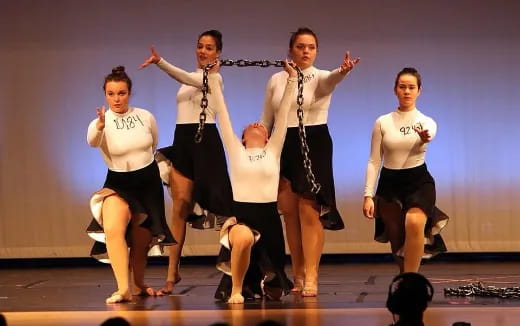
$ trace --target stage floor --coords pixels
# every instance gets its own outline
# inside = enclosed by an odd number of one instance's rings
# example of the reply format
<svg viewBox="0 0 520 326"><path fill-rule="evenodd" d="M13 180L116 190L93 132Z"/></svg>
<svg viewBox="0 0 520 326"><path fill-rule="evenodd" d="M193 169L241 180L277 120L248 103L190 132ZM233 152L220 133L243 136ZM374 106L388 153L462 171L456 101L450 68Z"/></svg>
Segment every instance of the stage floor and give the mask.
<svg viewBox="0 0 520 326"><path fill-rule="evenodd" d="M0 310L6 316L9 326L26 325L98 325L107 318L114 316L122 316L128 319L132 325L175 325L206 326L216 322L226 322L232 325L254 325L263 320L269 319L277 321L283 325L328 325L385 326L393 322L390 313L384 308L390 282L397 270L392 263L349 263L345 264L323 264L321 268L319 294L318 298L303 298L297 295L285 296L280 302L266 301L247 302L243 305L229 305L214 301L213 294L221 276L211 265L189 265L182 268L182 280L177 286L173 295L165 297L135 297L131 303L108 305L104 303L105 298L114 291L114 283L110 267L103 265L91 267L25 268L21 269L7 268L0 271ZM472 326L486 325L520 326L520 300L473 297L462 298L444 297L443 291L444 287L454 287L476 281L500 287L520 286L520 262L493 262L467 263L435 262L424 265L421 270L432 282L435 288L434 299L425 315L426 326L448 326L457 321L470 322ZM150 286L161 287L167 266L150 266L147 271L147 281Z"/></svg>

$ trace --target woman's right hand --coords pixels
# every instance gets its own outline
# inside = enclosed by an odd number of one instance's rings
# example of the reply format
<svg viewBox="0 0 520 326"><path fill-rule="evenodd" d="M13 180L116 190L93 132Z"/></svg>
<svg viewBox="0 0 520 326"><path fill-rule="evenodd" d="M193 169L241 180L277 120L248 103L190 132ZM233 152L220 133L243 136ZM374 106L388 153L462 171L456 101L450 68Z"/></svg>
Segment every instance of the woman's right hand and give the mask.
<svg viewBox="0 0 520 326"><path fill-rule="evenodd" d="M289 75L289 77L297 77L297 72L295 68L296 66L292 60L290 61L289 62L286 58L285 60L284 69Z"/></svg>
<svg viewBox="0 0 520 326"><path fill-rule="evenodd" d="M160 56L156 51L153 45L151 47L151 54L149 58L147 58L139 68L140 69L142 69L146 67L151 64L156 64L160 61L161 57Z"/></svg>
<svg viewBox="0 0 520 326"><path fill-rule="evenodd" d="M372 219L374 218L374 202L372 197L371 197L365 196L367 197L364 197L363 209L363 213L367 218Z"/></svg>
<svg viewBox="0 0 520 326"><path fill-rule="evenodd" d="M96 124L96 129L100 131L104 129L105 125L105 113L106 109L104 105L100 108L96 108L98 118Z"/></svg>

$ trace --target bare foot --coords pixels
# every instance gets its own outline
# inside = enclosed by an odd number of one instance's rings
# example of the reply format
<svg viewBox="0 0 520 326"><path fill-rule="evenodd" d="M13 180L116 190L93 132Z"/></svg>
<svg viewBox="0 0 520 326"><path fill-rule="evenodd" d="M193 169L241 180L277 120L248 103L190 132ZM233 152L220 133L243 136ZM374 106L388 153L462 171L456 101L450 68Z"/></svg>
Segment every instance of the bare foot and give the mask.
<svg viewBox="0 0 520 326"><path fill-rule="evenodd" d="M232 294L230 298L228 299L227 303L234 304L243 304L244 302L244 297L239 293L237 294Z"/></svg>
<svg viewBox="0 0 520 326"><path fill-rule="evenodd" d="M318 293L318 285L317 281L310 281L312 282L306 281L303 289L301 294L303 298L304 297L316 297Z"/></svg>
<svg viewBox="0 0 520 326"><path fill-rule="evenodd" d="M153 288L148 286L149 285L144 285L140 286L137 286L138 291L132 295L141 296L156 296L157 294L157 293Z"/></svg>
<svg viewBox="0 0 520 326"><path fill-rule="evenodd" d="M165 287L164 287L156 292L156 295L159 296L171 295L173 292L174 286L181 281L181 277L179 276L174 280L176 281L166 281Z"/></svg>
<svg viewBox="0 0 520 326"><path fill-rule="evenodd" d="M302 277L295 277L294 282L294 286L291 290L291 292L302 292L304 287L304 278Z"/></svg>

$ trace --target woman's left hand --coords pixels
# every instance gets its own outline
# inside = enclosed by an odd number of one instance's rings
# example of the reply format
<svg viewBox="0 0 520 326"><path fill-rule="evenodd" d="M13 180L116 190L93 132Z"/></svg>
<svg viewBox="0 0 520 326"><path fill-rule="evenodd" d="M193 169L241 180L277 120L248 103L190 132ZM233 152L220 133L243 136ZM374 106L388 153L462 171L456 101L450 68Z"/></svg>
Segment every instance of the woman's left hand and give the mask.
<svg viewBox="0 0 520 326"><path fill-rule="evenodd" d="M217 59L212 63L213 65L208 72L211 74L218 73L220 69L220 60L217 56Z"/></svg>
<svg viewBox="0 0 520 326"><path fill-rule="evenodd" d="M420 124L419 124L415 127L414 128L415 132L416 132L424 143L428 143L431 139L431 136L428 129L423 129L422 125Z"/></svg>
<svg viewBox="0 0 520 326"><path fill-rule="evenodd" d="M350 59L350 52L347 50L345 57L342 63L339 68L341 73L346 74L351 71L360 60L360 58L359 57L353 60Z"/></svg>

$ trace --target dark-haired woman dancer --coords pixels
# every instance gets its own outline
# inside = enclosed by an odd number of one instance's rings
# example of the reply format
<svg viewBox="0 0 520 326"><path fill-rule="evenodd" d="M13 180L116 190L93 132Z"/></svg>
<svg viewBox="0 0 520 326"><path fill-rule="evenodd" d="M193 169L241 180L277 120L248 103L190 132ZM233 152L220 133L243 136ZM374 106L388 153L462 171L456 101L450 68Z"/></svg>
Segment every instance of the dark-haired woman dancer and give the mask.
<svg viewBox="0 0 520 326"><path fill-rule="evenodd" d="M364 215L369 218L377 217L375 240L391 243L391 249L402 272L418 272L422 257L446 251L446 247L439 234L440 230L447 224L448 217L435 207L436 196L435 183L425 164L425 156L428 145L436 135L437 126L434 120L420 112L416 107L416 100L421 93L422 85L421 76L415 68L404 68L396 77L394 91L398 101L398 107L395 111L381 116L376 120L372 134L370 157L367 166L363 211ZM379 173L379 181L376 194L373 190ZM382 162L383 166L380 172Z"/></svg>
<svg viewBox="0 0 520 326"><path fill-rule="evenodd" d="M175 284L181 280L179 269L180 258L185 239L187 221L193 222L192 225L201 224L196 218L211 215L231 216L232 194L222 142L215 124L215 114L211 100L206 111L206 121L202 141L196 144L194 138L198 127L201 110L200 106L202 95L202 68L206 65L214 62L220 56L222 49L222 34L215 30L208 30L199 35L196 47L197 71L190 73L170 64L151 47L151 56L140 66L143 68L153 63L177 81L182 84L177 94L177 117L173 145L169 147L160 149L159 162L160 167L167 161L167 173L161 172L164 182L168 184L173 201L172 230L178 244L172 247L170 251L168 272L165 287L157 293L160 295L171 294ZM216 78L222 83L221 75L216 73Z"/></svg>
<svg viewBox="0 0 520 326"><path fill-rule="evenodd" d="M312 170L316 180L322 187L318 194L311 193L311 187L306 176L308 171L304 168L298 129L296 94L289 113L288 129L281 160L281 176L278 200L278 206L284 218L288 243L290 249L295 286L293 290L305 296L316 296L318 292L318 269L324 243L324 229L339 230L345 227L336 206L332 164L332 143L327 124L328 112L332 94L335 88L355 66L360 59L351 60L348 50L340 67L332 71L319 70L313 66L318 50L318 40L314 32L307 28L300 28L291 35L289 43L289 54L294 63L303 71L303 104L304 120L310 159L312 163ZM273 124L274 114L280 103L288 74L283 71L273 75L267 85L264 109L261 121L269 130Z"/></svg>
<svg viewBox="0 0 520 326"><path fill-rule="evenodd" d="M158 167L154 159L154 153L158 140L158 135L155 119L149 111L128 106L133 84L122 67L113 68L112 73L105 77L103 87L109 111L103 106L97 109L98 118L93 120L88 127L87 142L94 147L98 147L108 168L107 176L103 188L94 194L90 203L94 218L87 231L94 239L99 240L93 247L92 254L95 258L102 259L108 254L117 284L117 291L106 299L106 303L117 303L131 300L129 266L132 270L135 284L144 295L155 295L155 291L144 283L144 273L147 262L147 252L154 244L173 245L175 241L169 230L165 217L163 190Z"/></svg>

